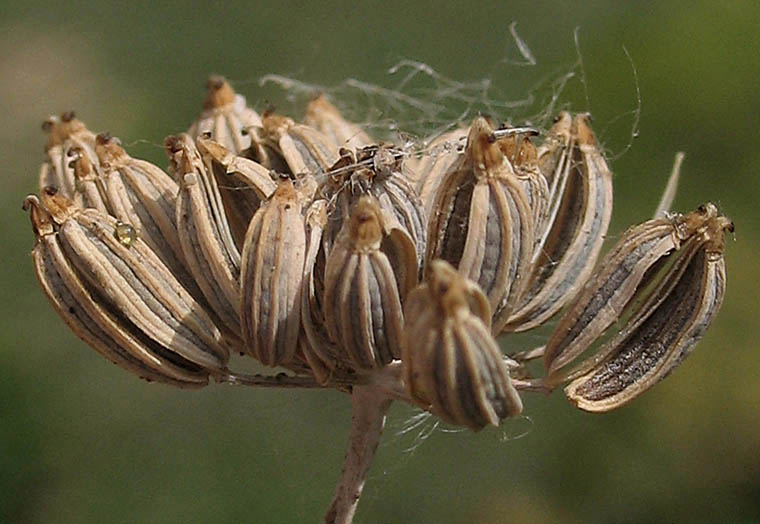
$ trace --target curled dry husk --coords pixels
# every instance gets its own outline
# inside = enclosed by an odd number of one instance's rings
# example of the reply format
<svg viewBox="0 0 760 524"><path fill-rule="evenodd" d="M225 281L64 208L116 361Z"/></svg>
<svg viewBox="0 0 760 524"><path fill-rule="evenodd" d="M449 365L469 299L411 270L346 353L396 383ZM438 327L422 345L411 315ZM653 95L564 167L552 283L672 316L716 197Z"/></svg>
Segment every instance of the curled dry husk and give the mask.
<svg viewBox="0 0 760 524"><path fill-rule="evenodd" d="M510 379L506 362L490 332L490 307L486 298L475 283L462 277L446 262L437 259L431 263L427 281L419 286L409 295L405 309L406 320L402 360L404 380L411 398L423 408L436 414L449 423L466 426L477 431L487 425L498 425L502 419L519 414L522 409L522 402Z"/></svg>
<svg viewBox="0 0 760 524"><path fill-rule="evenodd" d="M733 231L733 223L718 214L714 205L706 204L693 213L651 220L628 230L603 261L599 277L590 282L569 308L546 347L547 384L552 385L568 379L575 379L566 389L567 396L584 410L607 411L630 401L669 374L688 354L716 315L722 303L725 290L724 231ZM580 356L621 317L625 320L614 335L569 373L562 369Z"/></svg>
<svg viewBox="0 0 760 524"><path fill-rule="evenodd" d="M204 103L202 115L189 127L188 134L193 138L204 136L216 141L227 149L237 154L241 154L249 149L251 145L251 137L248 129L261 127L261 119L257 112L247 106L245 98L235 92L227 81L223 77L215 75L210 77L207 83L207 97Z"/></svg>
<svg viewBox="0 0 760 524"><path fill-rule="evenodd" d="M137 235L132 227L94 209L78 209L52 187L42 192L42 202L33 196L27 198L25 205L30 211L36 239L33 255L37 277L56 311L78 336L110 360L145 379L185 387L197 387L207 384L209 375L226 369L228 351L222 342L220 332L201 307L173 276L171 272Z"/></svg>
<svg viewBox="0 0 760 524"><path fill-rule="evenodd" d="M326 138L336 151L341 148L356 149L374 144L375 142L361 127L354 123L346 120L334 105L330 103L325 94L319 94L311 100L307 107L303 123L317 130Z"/></svg>
<svg viewBox="0 0 760 524"><path fill-rule="evenodd" d="M242 254L241 281L241 319L243 339L252 355L265 365L278 366L289 364L295 357L301 329L301 318L300 314L302 283L306 245L306 235L303 208L305 198L298 191L291 179L283 177L272 195L255 214L248 230Z"/></svg>
<svg viewBox="0 0 760 524"><path fill-rule="evenodd" d="M498 333L506 321L509 313L521 295L527 283L524 276L527 272L534 245L532 215L522 185L493 134L494 129L485 118L479 117L471 125L465 152L450 168L438 189L429 221L429 234L426 258L427 268L434 259L442 259L453 265L464 276L478 283L485 293L492 311L494 332Z"/></svg>
<svg viewBox="0 0 760 524"><path fill-rule="evenodd" d="M46 158L39 171L38 183L40 194L47 187L58 187L61 195L73 199L77 186L74 172L75 166L74 161L81 156L85 156L90 165L97 165L98 161L95 151L95 135L80 121L76 119L73 112L66 112L59 117L50 117L43 125L43 129L48 132L48 143L46 147Z"/></svg>
<svg viewBox="0 0 760 524"><path fill-rule="evenodd" d="M570 114L562 113L549 133L546 146L538 150L538 164L547 181L549 189L548 215L539 229L531 262L532 271L518 306L510 315L504 331L523 331L541 325L555 314L576 295L582 284L590 277L602 246L611 217L612 205L612 176L590 127L588 114L580 114L571 119Z"/></svg>
<svg viewBox="0 0 760 524"><path fill-rule="evenodd" d="M431 216L435 196L440 185L449 169L463 154L469 127L460 127L449 131L435 138L422 148L422 155L418 157L413 157L407 160L409 177L414 183L422 201L427 217Z"/></svg>

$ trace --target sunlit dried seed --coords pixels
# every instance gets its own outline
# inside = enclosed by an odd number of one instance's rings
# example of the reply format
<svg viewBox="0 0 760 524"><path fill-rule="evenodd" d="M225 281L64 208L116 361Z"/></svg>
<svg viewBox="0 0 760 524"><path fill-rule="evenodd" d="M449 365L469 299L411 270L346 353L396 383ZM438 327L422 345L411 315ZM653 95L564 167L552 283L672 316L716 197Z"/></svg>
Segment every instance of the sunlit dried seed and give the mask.
<svg viewBox="0 0 760 524"><path fill-rule="evenodd" d="M533 249L532 217L522 188L499 145L493 138L493 128L486 119L479 117L472 123L465 153L449 170L437 193L429 223L429 233L426 264L439 257L457 268L460 274L477 282L488 298L493 314L495 333L506 321L506 317L526 286L525 276Z"/></svg>
<svg viewBox="0 0 760 524"><path fill-rule="evenodd" d="M303 197L298 194L291 179L282 179L271 197L254 215L246 236L242 257L240 294L241 298L241 322L243 339L251 353L265 365L276 366L291 363L297 350L301 323L300 315L302 282L306 244L305 226L302 211Z"/></svg>
<svg viewBox="0 0 760 524"><path fill-rule="evenodd" d="M447 263L437 260L431 263L428 281L415 288L408 297L405 312L406 321L402 359L405 383L411 397L416 403L450 423L478 430L488 425L498 425L502 419L519 414L522 409L522 402L509 377L507 366L489 329L488 321L491 317L487 300L475 283L464 279Z"/></svg>
<svg viewBox="0 0 760 524"><path fill-rule="evenodd" d="M215 178L229 227L237 248L241 251L249 223L262 202L271 196L277 186L268 170L259 164L246 158L235 155L224 147L212 140L201 137L196 140L196 144L208 172Z"/></svg>
<svg viewBox="0 0 760 524"><path fill-rule="evenodd" d="M327 259L323 311L329 336L338 347L339 355L351 368L360 370L380 367L400 357L403 320L402 304L407 294L417 283L418 266L413 242L406 231L397 226L372 197L363 195L352 209L349 219L344 225Z"/></svg>
<svg viewBox="0 0 760 524"><path fill-rule="evenodd" d="M427 217L431 216L433 203L437 190L449 169L463 154L467 136L469 131L469 127L460 127L441 135L422 148L422 155L418 158L411 158L407 160L409 175L412 179L423 203Z"/></svg>
<svg viewBox="0 0 760 524"><path fill-rule="evenodd" d="M241 154L251 146L251 138L248 131L249 128L261 126L261 118L255 111L247 106L245 98L235 92L227 81L222 76L211 76L207 83L208 91L201 116L191 126L187 133L194 139L203 136L207 136L236 154Z"/></svg>
<svg viewBox="0 0 760 524"><path fill-rule="evenodd" d="M630 401L670 374L691 351L714 319L722 303L725 291L724 230L733 231L733 225L727 218L717 215L717 209L710 203L686 217L682 225L686 228L697 226L690 237L685 240L677 259L654 288L635 309L620 331L572 375L573 380L565 390L568 398L581 409L600 412L614 409Z"/></svg>
<svg viewBox="0 0 760 524"><path fill-rule="evenodd" d="M586 281L590 276L599 253L610 221L612 208L612 176L587 121L589 116L581 114L573 117L568 152L558 154L561 163L549 177L551 182L549 215L544 237L538 241L532 263L532 273L529 284L517 309L510 317L505 327L505 331L523 331L541 325L563 307L580 289L580 284ZM562 126L556 135L561 136L567 117L563 114L555 127Z"/></svg>
<svg viewBox="0 0 760 524"><path fill-rule="evenodd" d="M73 112L69 112L57 117L50 117L42 127L48 132L48 143L46 147L46 160L41 166L38 179L39 191L42 193L46 187L58 187L62 196L73 199L76 189L76 178L74 174L75 160L81 156L86 157L90 164L97 165L98 161L94 152L95 140L95 135L87 129L85 125L74 116Z"/></svg>
<svg viewBox="0 0 760 524"><path fill-rule="evenodd" d="M37 233L39 254L36 258L39 278L52 301L68 304L69 309L58 312L70 325L76 324L80 336L118 363L127 364L130 369L147 378L200 385L206 382L208 373L224 369L228 358L228 351L221 343L219 330L155 255L139 238L135 238L127 249L113 234L118 221L93 209L77 209L65 198L48 191L42 194L42 206L33 200L27 200L27 205L33 208L32 219ZM106 346L106 342L114 342L113 349Z"/></svg>
<svg viewBox="0 0 760 524"><path fill-rule="evenodd" d="M346 120L334 105L330 103L324 94L319 94L308 103L303 123L321 132L329 141L336 151L342 148L356 149L375 143L361 127L354 123Z"/></svg>
<svg viewBox="0 0 760 524"><path fill-rule="evenodd" d="M240 337L239 302L239 279L240 255L231 233L215 179L207 171L195 145L188 135L167 138L166 145L173 175L181 183L176 205L176 213L179 239L188 268L209 304L226 328L236 336Z"/></svg>
<svg viewBox="0 0 760 524"><path fill-rule="evenodd" d="M560 370L578 358L613 324L619 326L621 317L625 318L623 332L634 321L624 317L648 315L642 302L651 302L653 296L668 294L697 252L707 250L722 255L723 245L722 228L728 227L727 219L718 216L716 208L709 204L689 215L676 215L666 218L654 219L629 229L603 260L599 275L583 289L565 313L545 349L546 383L553 385L565 380L570 374ZM614 351L611 343L596 351L581 364L574 367L571 374L575 376L586 372Z"/></svg>

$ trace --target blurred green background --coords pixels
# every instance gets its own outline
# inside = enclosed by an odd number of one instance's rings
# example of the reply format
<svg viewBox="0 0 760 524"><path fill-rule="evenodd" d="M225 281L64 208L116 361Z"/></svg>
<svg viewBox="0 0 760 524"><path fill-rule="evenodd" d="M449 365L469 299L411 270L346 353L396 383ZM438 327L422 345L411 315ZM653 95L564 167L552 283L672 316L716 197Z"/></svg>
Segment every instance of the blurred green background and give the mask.
<svg viewBox="0 0 760 524"><path fill-rule="evenodd" d="M283 90L257 84L261 76L271 72L330 87L349 77L391 88L400 80L387 69L403 58L424 61L444 76L465 82L489 77L506 99L518 100L535 93L533 106L495 115L516 121L543 110L555 79L576 71L556 106L591 112L615 174L616 200L611 236L651 215L677 150L687 152L676 209L686 211L709 199L736 222L737 232L727 248L729 290L723 310L693 356L669 379L632 404L614 413L593 416L574 409L561 395L525 395L525 417L477 434L432 430L433 420L407 433L414 411L401 405L393 408L357 517L357 522L760 522L760 355L758 351L760 142L757 124L760 113L760 3L740 0L716 7L714 2L462 2L455 6L391 0L375 4L356 2L281 2L267 7L251 2L58 2L2 2L0 9L0 115L0 157L5 163L2 185L0 344L0 522L317 522L322 518L340 470L349 424L348 398L333 392L257 391L216 385L196 393L142 383L96 355L66 329L37 287L29 255L34 240L20 201L34 189L45 140L39 124L49 115L72 109L93 129L119 135L131 153L165 165L161 144L165 135L186 129L199 111L208 73L224 73L255 107L294 111L303 99L290 100ZM342 107L361 120L405 119L373 101L363 114L361 94L340 88ZM523 60L508 29L512 20L537 61L535 66L511 64ZM637 97L632 63L637 71L641 104L637 139L631 140ZM539 334L506 341L514 347L541 342ZM577 26L583 65L581 72L572 33Z"/></svg>

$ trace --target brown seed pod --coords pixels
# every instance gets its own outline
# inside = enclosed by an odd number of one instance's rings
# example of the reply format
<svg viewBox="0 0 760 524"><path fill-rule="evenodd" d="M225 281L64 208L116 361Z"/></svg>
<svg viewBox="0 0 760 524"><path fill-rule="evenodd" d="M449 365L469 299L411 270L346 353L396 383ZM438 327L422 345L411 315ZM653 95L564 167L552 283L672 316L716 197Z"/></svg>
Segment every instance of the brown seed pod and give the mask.
<svg viewBox="0 0 760 524"><path fill-rule="evenodd" d="M567 392L583 409L605 411L629 401L668 374L682 359L701 336L719 309L725 289L724 230L733 230L733 223L718 214L714 205L708 203L693 213L651 220L628 230L604 259L599 277L587 285L568 309L545 348L546 383L551 386L577 377ZM589 357L568 372L563 369L585 352ZM614 324L619 330L612 339L603 340L604 332Z"/></svg>
<svg viewBox="0 0 760 524"><path fill-rule="evenodd" d="M504 331L522 331L539 326L559 311L579 290L581 286L591 275L609 225L612 209L612 176L589 124L589 117L585 114L575 115L570 126L569 141L564 141L569 115L563 113L550 134L551 142L563 151L552 153L540 152L546 159L539 156L539 165L547 169L557 160L556 168L547 178L550 186L549 214L541 236L537 241L531 263L532 271L528 285L517 308L510 316Z"/></svg>
<svg viewBox="0 0 760 524"><path fill-rule="evenodd" d="M404 347L402 357L404 378L408 392L416 403L450 423L478 430L488 425L498 425L502 419L519 414L522 409L522 402L510 379L505 361L490 333L490 309L487 299L475 283L464 278L449 264L439 259L430 264L427 282L420 285L409 295L405 309Z"/></svg>
<svg viewBox="0 0 760 524"><path fill-rule="evenodd" d="M301 294L306 245L305 225L302 210L304 198L298 193L291 179L282 179L273 194L254 215L246 236L242 256L240 293L241 297L241 322L243 339L252 355L265 365L278 366L291 363L296 353L301 325Z"/></svg>
<svg viewBox="0 0 760 524"><path fill-rule="evenodd" d="M491 307L495 332L499 331L527 283L524 278L533 250L533 228L531 212L521 185L494 136L494 129L485 118L478 117L471 126L464 155L451 166L437 192L429 222L428 244L426 258L427 265L439 258L449 262L464 276L477 282L484 291Z"/></svg>
<svg viewBox="0 0 760 524"><path fill-rule="evenodd" d="M187 266L210 306L225 327L236 337L240 337L239 294L240 254L231 233L216 180L209 174L195 145L188 135L166 138L166 146L170 161L170 170L179 183L180 189L176 203L176 211L178 235Z"/></svg>
<svg viewBox="0 0 760 524"><path fill-rule="evenodd" d="M250 128L261 126L261 118L255 111L247 106L245 98L235 92L225 78L216 75L210 77L207 83L207 97L204 103L203 111L199 118L189 127L188 134L194 139L203 136L210 138L236 154L241 154L250 148L251 144Z"/></svg>
<svg viewBox="0 0 760 524"><path fill-rule="evenodd" d="M423 203L427 217L431 216L434 199L440 185L449 169L464 153L464 148L469 131L469 127L459 127L435 138L428 144L422 147L422 153L418 159L413 157L407 160L408 170Z"/></svg>
<svg viewBox="0 0 760 524"><path fill-rule="evenodd" d="M363 195L352 209L349 219L343 226L327 259L323 311L325 322L330 339L338 348L339 358L352 368L358 370L380 367L400 357L403 322L403 300L417 282L417 262L413 242L404 230L396 226L372 197Z"/></svg>
<svg viewBox="0 0 760 524"><path fill-rule="evenodd" d="M42 194L42 204L34 197L29 197L24 206L30 209L37 240L33 253L38 279L57 311L78 336L112 361L144 378L181 386L199 386L207 383L208 375L225 370L229 352L222 343L219 330L148 246L126 225L93 209L79 209L51 188Z"/></svg>

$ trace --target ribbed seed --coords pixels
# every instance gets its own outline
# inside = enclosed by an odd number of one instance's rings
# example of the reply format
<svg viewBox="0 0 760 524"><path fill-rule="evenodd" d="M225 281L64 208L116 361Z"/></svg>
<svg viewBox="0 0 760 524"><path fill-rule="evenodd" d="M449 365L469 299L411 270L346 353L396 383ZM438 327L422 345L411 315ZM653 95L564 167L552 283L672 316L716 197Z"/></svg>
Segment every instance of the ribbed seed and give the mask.
<svg viewBox="0 0 760 524"><path fill-rule="evenodd" d="M588 123L588 116L581 114L573 119L567 153L557 154L561 162L550 177L550 202L548 222L543 235L537 244L532 263L532 273L528 287L517 309L509 319L504 331L522 331L539 326L559 311L580 289L580 284L586 281L592 272L602 246L611 217L612 205L612 177ZM564 114L555 126L564 128L567 118Z"/></svg>
<svg viewBox="0 0 760 524"><path fill-rule="evenodd" d="M553 385L563 381L571 374L576 376L589 370L612 352L612 346L608 344L605 349L596 351L570 373L561 370L588 350L612 324L619 326L623 317L624 331L633 321L629 317L648 313L644 304L658 294L668 294L697 252L709 249L712 253L720 251L722 258L723 240L722 227L729 227L727 219L717 216L717 210L711 203L688 215L675 215L668 218L654 219L629 229L602 261L600 275L586 286L567 310L545 348L546 382Z"/></svg>
<svg viewBox="0 0 760 524"><path fill-rule="evenodd" d="M296 123L290 118L274 114L265 114L262 119L262 132L253 136L254 143L252 148L253 158L267 168L283 173L288 173L299 176L307 174L316 177L321 177L338 159L338 151L332 143L319 131L309 126Z"/></svg>
<svg viewBox="0 0 760 524"><path fill-rule="evenodd" d="M178 234L176 216L176 200L179 189L177 183L163 170L149 162L130 157L120 145L119 140L106 134L101 134L96 137L95 150L100 163L99 174L97 181L110 214L119 220L136 228L140 236L171 270L174 275L196 299L202 299L202 295L190 274L186 265Z"/></svg>
<svg viewBox="0 0 760 524"><path fill-rule="evenodd" d="M49 190L42 194L42 206L34 199L27 199L27 206L32 207L32 218L38 239L34 257L40 281L59 313L79 336L113 361L148 379L159 380L177 385L204 385L207 381L207 373L225 369L228 357L227 349L222 345L218 329L147 245L137 238L125 244L116 237L118 221L93 209L79 210L66 199Z"/></svg>
<svg viewBox="0 0 760 524"><path fill-rule="evenodd" d="M173 175L179 181L180 189L176 204L176 214L179 239L188 268L209 304L226 328L236 336L240 337L239 297L240 255L229 228L218 187L214 178L208 173L194 144L188 135L167 138L166 145Z"/></svg>
<svg viewBox="0 0 760 524"><path fill-rule="evenodd" d="M431 263L428 281L415 288L409 296L405 308L406 321L402 359L405 383L411 397L416 403L450 423L478 430L488 425L498 425L502 419L519 414L522 409L522 402L510 379L505 361L490 333L490 310L487 300L475 283L462 277L446 262L436 260Z"/></svg>
<svg viewBox="0 0 760 524"><path fill-rule="evenodd" d="M493 135L493 129L486 119L479 117L472 123L465 153L450 169L438 190L429 223L429 233L426 263L439 258L449 262L464 276L478 283L487 296L492 310L495 333L501 328L527 283L524 279L533 249L533 229L531 213L521 186Z"/></svg>
<svg viewBox="0 0 760 524"><path fill-rule="evenodd" d="M202 114L191 126L187 133L194 139L202 136L206 136L219 143L229 150L240 155L251 147L251 138L248 129L261 126L261 118L255 111L247 106L245 98L235 92L227 81L222 76L211 76L207 83L207 97L205 101Z"/></svg>
<svg viewBox="0 0 760 524"><path fill-rule="evenodd" d="M409 171L422 201L427 216L431 216L435 196L448 170L456 161L462 157L467 136L470 128L461 127L443 134L432 140L429 145L425 146L419 160L413 158L408 160Z"/></svg>
<svg viewBox="0 0 760 524"><path fill-rule="evenodd" d="M533 219L534 231L534 240L537 245L542 236L548 221L549 201L549 188L545 178L541 172L538 163L537 150L528 136L521 137L510 135L498 140L499 144L507 159L513 167L515 175L521 184Z"/></svg>
<svg viewBox="0 0 760 524"><path fill-rule="evenodd" d="M322 312L322 300L324 296L324 264L322 275L318 275L316 264L319 255L322 251L322 238L327 220L327 201L319 199L312 203L306 214L306 254L302 282L303 286L301 298L301 317L305 335L304 351L305 357L315 376L322 383L326 383L330 376L336 369L338 362L338 349L330 340L326 329Z"/></svg>
<svg viewBox="0 0 760 524"><path fill-rule="evenodd" d="M243 338L250 352L265 365L276 366L290 363L296 354L301 323L300 315L302 283L306 245L306 236L304 218L302 211L303 197L298 194L291 179L282 179L271 197L255 214L248 230L242 255L241 278L241 321Z"/></svg>
<svg viewBox="0 0 760 524"><path fill-rule="evenodd" d="M340 358L353 369L368 369L380 367L400 357L403 322L402 305L405 297L417 282L417 261L413 243L405 230L393 225L373 197L363 196L352 209L349 218L339 234L327 260L323 311L328 334L339 349Z"/></svg>
<svg viewBox="0 0 760 524"><path fill-rule="evenodd" d="M255 213L260 207L262 202L271 196L275 190L276 186L269 171L259 164L246 158L235 155L224 147L210 139L201 137L196 140L197 146L207 170L215 179L217 185L231 233L238 250L242 250L243 244L248 226Z"/></svg>
<svg viewBox="0 0 760 524"><path fill-rule="evenodd" d="M710 203L690 215L680 225L687 229L696 226L684 243L671 267L666 270L664 275L642 299L618 333L571 375L572 381L565 390L569 399L583 410L602 412L616 408L630 401L670 374L691 351L714 319L722 303L725 291L724 230L733 231L733 225L729 220L717 214L717 209ZM639 285L636 295L645 294Z"/></svg>
<svg viewBox="0 0 760 524"><path fill-rule="evenodd" d="M375 143L363 129L356 124L345 119L335 106L330 103L325 95L319 94L308 104L304 118L304 124L317 130L323 134L336 151L342 148L356 149Z"/></svg>
<svg viewBox="0 0 760 524"><path fill-rule="evenodd" d="M52 117L43 124L43 129L48 132L48 143L46 147L46 161L42 164L39 174L39 190L42 194L44 188L52 186L59 188L60 194L68 198L73 198L76 190L76 179L74 173L74 161L79 156L86 156L90 164L97 165L98 161L94 151L95 143L95 135L87 129L85 125L75 117L73 112L66 112L59 117Z"/></svg>

